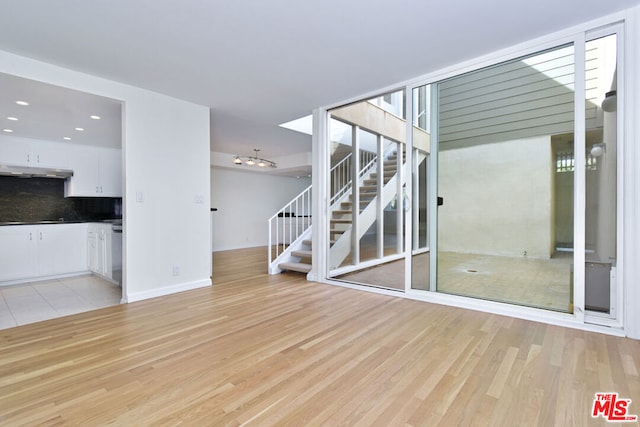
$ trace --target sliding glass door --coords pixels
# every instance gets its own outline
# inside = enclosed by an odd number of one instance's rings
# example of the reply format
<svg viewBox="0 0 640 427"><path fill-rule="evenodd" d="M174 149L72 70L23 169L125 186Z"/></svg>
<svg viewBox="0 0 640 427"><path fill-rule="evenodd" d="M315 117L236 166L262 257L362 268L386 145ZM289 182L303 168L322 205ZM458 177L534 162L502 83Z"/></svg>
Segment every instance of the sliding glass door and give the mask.
<svg viewBox="0 0 640 427"><path fill-rule="evenodd" d="M328 110L330 146L327 240L328 278L407 292L448 294L572 314L582 321L600 316L604 324L617 318L621 299L615 280L618 263L618 132L618 54L622 45L615 26L565 44L442 80L410 87Z"/></svg>
<svg viewBox="0 0 640 427"><path fill-rule="evenodd" d="M445 80L439 84L438 107L438 167L437 184L442 203L437 210L437 291L446 293L567 312L572 311L573 198L574 103L575 61L572 44Z"/></svg>

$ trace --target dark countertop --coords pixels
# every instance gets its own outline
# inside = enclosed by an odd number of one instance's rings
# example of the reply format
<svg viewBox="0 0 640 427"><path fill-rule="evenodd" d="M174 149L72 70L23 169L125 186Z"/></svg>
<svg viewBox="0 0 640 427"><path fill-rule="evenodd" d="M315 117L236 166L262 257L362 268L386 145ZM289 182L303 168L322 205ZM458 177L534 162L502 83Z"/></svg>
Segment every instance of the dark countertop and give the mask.
<svg viewBox="0 0 640 427"><path fill-rule="evenodd" d="M54 220L32 221L18 221L0 222L0 226L30 225L68 224L89 223L101 223L122 224L122 219L109 219L105 220Z"/></svg>

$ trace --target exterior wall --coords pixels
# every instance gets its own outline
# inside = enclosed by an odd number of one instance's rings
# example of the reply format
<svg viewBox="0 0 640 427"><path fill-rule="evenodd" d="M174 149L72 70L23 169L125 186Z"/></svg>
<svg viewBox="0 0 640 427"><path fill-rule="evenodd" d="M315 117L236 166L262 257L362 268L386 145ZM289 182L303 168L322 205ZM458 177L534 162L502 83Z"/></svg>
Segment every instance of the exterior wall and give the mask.
<svg viewBox="0 0 640 427"><path fill-rule="evenodd" d="M526 253L529 257L548 258L552 255L553 201L553 187L550 137L538 137L520 140L472 146L440 152L438 196L444 197L444 205L438 208L439 233L438 240L439 250L469 253L521 257Z"/></svg>
<svg viewBox="0 0 640 427"><path fill-rule="evenodd" d="M440 100L439 135L440 143L451 148L481 143L505 141L536 136L549 135L573 132L573 101L574 68L573 47L566 47L544 54L540 54L529 58L476 71L447 80L440 84Z"/></svg>

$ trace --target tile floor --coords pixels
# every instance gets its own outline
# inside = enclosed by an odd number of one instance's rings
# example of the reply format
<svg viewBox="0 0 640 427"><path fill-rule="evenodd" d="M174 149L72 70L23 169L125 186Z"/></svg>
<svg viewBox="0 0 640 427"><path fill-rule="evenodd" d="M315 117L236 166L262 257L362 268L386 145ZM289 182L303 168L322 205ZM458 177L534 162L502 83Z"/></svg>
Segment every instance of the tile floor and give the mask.
<svg viewBox="0 0 640 427"><path fill-rule="evenodd" d="M0 330L26 324L93 310L100 308L119 304L121 299L121 287L93 275L78 276L0 287Z"/></svg>
<svg viewBox="0 0 640 427"><path fill-rule="evenodd" d="M439 254L437 290L441 292L565 312L570 311L572 278L571 273L572 255L568 253L560 253L557 257L550 259L542 259L442 252ZM404 260L401 260L334 277L339 280L394 289L404 289L404 281L405 275ZM413 257L412 288L428 290L429 286L429 252Z"/></svg>

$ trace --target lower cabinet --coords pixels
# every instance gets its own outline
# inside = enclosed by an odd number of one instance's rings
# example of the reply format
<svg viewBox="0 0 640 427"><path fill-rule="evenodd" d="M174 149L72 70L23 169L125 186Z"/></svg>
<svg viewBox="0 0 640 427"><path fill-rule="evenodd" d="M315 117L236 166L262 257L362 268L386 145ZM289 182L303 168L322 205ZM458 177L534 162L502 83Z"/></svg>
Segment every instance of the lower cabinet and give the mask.
<svg viewBox="0 0 640 427"><path fill-rule="evenodd" d="M11 281L83 272L87 271L86 231L88 224L48 224L44 225L28 225L6 226L0 227L0 281Z"/></svg>
<svg viewBox="0 0 640 427"><path fill-rule="evenodd" d="M89 270L108 279L112 279L112 258L111 254L112 242L112 228L111 224L93 223L89 223L87 233L87 263Z"/></svg>
<svg viewBox="0 0 640 427"><path fill-rule="evenodd" d="M64 224L47 226L38 229L37 235L39 276L57 275L85 271L87 270L87 254L85 249L86 233L86 224Z"/></svg>
<svg viewBox="0 0 640 427"><path fill-rule="evenodd" d="M38 267L37 262L36 241L34 237L37 231L35 227L27 226L4 226L0 228L0 281L7 281L35 277L37 276Z"/></svg>

